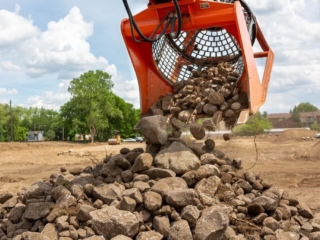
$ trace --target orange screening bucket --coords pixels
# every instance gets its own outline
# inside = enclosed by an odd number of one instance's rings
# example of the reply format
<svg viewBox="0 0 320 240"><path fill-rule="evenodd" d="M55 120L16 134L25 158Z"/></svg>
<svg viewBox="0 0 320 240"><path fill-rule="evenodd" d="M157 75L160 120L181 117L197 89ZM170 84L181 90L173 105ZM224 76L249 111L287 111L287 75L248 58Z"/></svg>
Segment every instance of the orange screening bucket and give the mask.
<svg viewBox="0 0 320 240"><path fill-rule="evenodd" d="M179 0L179 5L182 17L182 26L179 38L173 39L168 32L155 42L136 42L133 37L140 39L136 30L132 32L129 19L124 19L121 24L121 31L139 83L140 97L142 114L146 113L151 106L162 96L169 92L173 92L173 83L190 77L199 66L212 65L224 61L230 62L240 74L237 84L240 89L247 94L249 102L249 108L241 113L239 120L245 122L249 115L256 113L265 101L273 63L274 55L267 43L259 26L253 14L243 1L236 1L229 3L200 0ZM134 19L143 34L150 35L169 11L174 11L174 3L153 4L151 2L145 10L135 15ZM254 58L266 58L263 77L261 82ZM263 52L254 53L252 46L256 38ZM161 32L161 27L157 33Z"/></svg>

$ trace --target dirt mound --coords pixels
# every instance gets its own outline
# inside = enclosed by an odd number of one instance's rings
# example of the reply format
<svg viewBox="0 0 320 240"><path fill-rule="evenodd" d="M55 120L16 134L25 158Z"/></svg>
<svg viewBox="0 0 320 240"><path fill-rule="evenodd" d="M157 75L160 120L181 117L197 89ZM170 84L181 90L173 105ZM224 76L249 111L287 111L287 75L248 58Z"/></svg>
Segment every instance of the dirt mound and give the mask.
<svg viewBox="0 0 320 240"><path fill-rule="evenodd" d="M295 153L294 157L298 159L307 160L320 160L320 141L318 141L312 146L303 150L303 151L301 150Z"/></svg>
<svg viewBox="0 0 320 240"><path fill-rule="evenodd" d="M284 131L281 135L279 135L278 139L281 140L299 139L300 138L307 137L314 138L315 136L315 131L304 129L291 129L293 130L288 130Z"/></svg>

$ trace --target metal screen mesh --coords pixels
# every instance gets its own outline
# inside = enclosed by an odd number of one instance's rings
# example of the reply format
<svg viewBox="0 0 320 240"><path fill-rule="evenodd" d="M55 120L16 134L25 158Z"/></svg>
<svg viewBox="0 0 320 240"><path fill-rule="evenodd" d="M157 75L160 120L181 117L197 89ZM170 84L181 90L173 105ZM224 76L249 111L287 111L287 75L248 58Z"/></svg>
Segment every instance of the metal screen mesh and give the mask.
<svg viewBox="0 0 320 240"><path fill-rule="evenodd" d="M177 39L173 39L168 35L163 36L160 40L153 43L152 46L153 55L155 63L162 74L165 80L171 83L189 78L192 74L193 71L197 71L199 67L202 68L202 67L215 65L222 61L231 63L241 76L244 69L244 64L240 46L234 37L223 28L217 27L213 28L190 31L182 31L180 35ZM243 7L244 15L253 44L255 38L252 31L254 22L254 18L250 11ZM222 1L233 4L234 0L227 1Z"/></svg>

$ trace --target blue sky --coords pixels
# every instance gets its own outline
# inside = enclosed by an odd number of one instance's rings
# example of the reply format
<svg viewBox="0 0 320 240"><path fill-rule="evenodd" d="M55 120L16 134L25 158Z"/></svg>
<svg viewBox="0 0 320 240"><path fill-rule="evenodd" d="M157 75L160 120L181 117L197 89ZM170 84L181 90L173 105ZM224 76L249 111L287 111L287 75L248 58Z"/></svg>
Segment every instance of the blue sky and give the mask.
<svg viewBox="0 0 320 240"><path fill-rule="evenodd" d="M74 0L63 1L27 0L8 1L0 0L0 103L8 103L9 99L16 105L51 108L58 110L61 105L68 101L70 96L67 89L70 80L89 70L100 69L113 74L114 92L127 101L139 108L139 93L136 78L120 32L120 21L127 16L121 0L98 0L94 1ZM275 54L275 60L266 103L260 110L271 112L287 112L300 102L309 102L320 108L320 0L315 0L246 0L256 16L268 42ZM128 0L134 13L142 10L147 5L147 0Z"/></svg>

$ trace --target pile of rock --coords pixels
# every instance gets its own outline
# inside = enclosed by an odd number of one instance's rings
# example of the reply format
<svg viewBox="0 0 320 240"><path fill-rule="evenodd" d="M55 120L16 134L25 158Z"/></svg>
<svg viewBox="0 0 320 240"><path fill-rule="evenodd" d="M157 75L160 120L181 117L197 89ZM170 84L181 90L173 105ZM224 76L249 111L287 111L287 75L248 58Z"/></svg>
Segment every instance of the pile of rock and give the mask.
<svg viewBox="0 0 320 240"><path fill-rule="evenodd" d="M152 239L188 240L235 239L320 239L320 214L313 215L308 206L288 196L281 190L260 179L259 175L249 172L240 175L236 172L241 166L241 159L230 159L223 153L215 149L214 141L210 139L206 140L203 149L196 149L181 141L168 138L156 154L146 152L140 148L130 150L126 148L121 149L120 154L105 159L103 164L81 169L69 169L61 168L61 172L52 174L49 181L38 181L31 186L21 190L16 197L9 193L0 193L0 240L9 239L15 240L24 239L70 240L83 239L91 240L108 239L118 240L133 239L143 240Z"/></svg>
<svg viewBox="0 0 320 240"><path fill-rule="evenodd" d="M194 73L192 77L186 80L179 81L174 84L174 93L169 93L165 96L160 97L156 103L150 109L150 114L155 115L164 115L168 117L166 122L171 124L173 128L172 136L177 137L181 136L180 125L180 121L186 125L190 125L190 131L197 140L203 139L205 130L214 131L216 126L219 122L224 121L227 127L231 127L235 125L242 109L248 109L248 100L246 94L240 91L236 84L239 77L238 73L230 63L223 62L214 67L206 67ZM196 119L200 116L210 118L199 125L196 124Z"/></svg>
<svg viewBox="0 0 320 240"><path fill-rule="evenodd" d="M75 150L71 149L68 150L60 152L57 153L57 156L64 156L66 155L78 157L87 157L91 155L91 153L89 152L76 152Z"/></svg>

